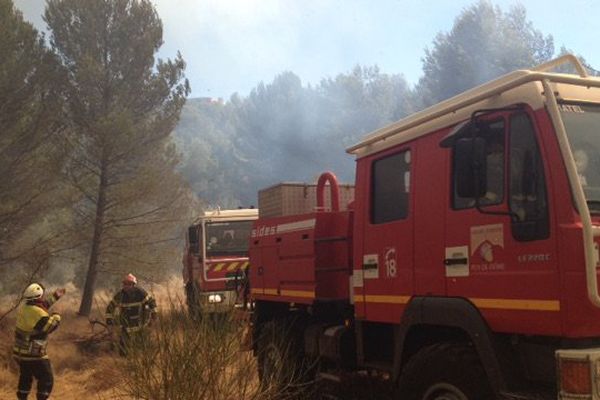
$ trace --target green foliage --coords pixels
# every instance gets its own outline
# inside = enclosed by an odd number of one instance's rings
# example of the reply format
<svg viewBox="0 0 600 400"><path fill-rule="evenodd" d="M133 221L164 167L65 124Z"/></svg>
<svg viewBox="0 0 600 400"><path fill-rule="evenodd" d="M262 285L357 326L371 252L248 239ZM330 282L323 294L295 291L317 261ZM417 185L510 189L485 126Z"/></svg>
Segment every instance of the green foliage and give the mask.
<svg viewBox="0 0 600 400"><path fill-rule="evenodd" d="M0 170L3 174L0 178L0 282L0 290L15 290L33 278L48 267L51 256L60 251L65 235L61 228L63 201L59 176L63 163L63 155L53 139L62 131L64 124L59 118L61 106L61 95L54 84L61 79L55 58L44 46L43 39L29 23L25 22L10 0L0 0Z"/></svg>
<svg viewBox="0 0 600 400"><path fill-rule="evenodd" d="M299 78L291 72L280 74L269 84L259 84L247 98L233 97L226 103L198 99L190 101L184 109L181 122L177 128L178 144L183 154L182 172L200 198L210 204L225 207L256 204L256 190L284 180L291 181L314 180L323 170L332 169L345 181L353 181L353 160L345 154L344 149L369 131L411 113L412 94L403 76L382 74L377 67L357 67L352 71L324 81L314 87L303 87Z"/></svg>
<svg viewBox="0 0 600 400"><path fill-rule="evenodd" d="M75 206L83 234L89 238L90 256L80 312L85 315L89 314L98 272L119 275L126 271L143 271L143 277L155 276L165 269L164 260L156 254L172 249L181 235L180 227L191 202L175 168L179 158L170 138L190 88L184 77L185 63L179 54L173 61L154 60L154 55L162 44L162 24L152 4L145 0L95 0L84 2L76 0L48 0L44 18L51 31L51 44L66 78L61 88L66 94L66 116L70 128L63 142L69 153L69 163L66 169L68 181L80 194L80 200Z"/></svg>
<svg viewBox="0 0 600 400"><path fill-rule="evenodd" d="M527 20L525 7L521 5L514 6L507 12L503 12L500 8L485 0L482 0L468 8L455 20L452 30L447 33L439 33L433 42L432 49L426 49L423 61L423 75L417 88L423 105L431 105L492 79L517 69L531 67L551 59L554 53L554 43L551 35L545 36L533 27L532 23Z"/></svg>
<svg viewBox="0 0 600 400"><path fill-rule="evenodd" d="M350 182L354 181L354 159L345 153L345 148L359 141L363 136L372 131L404 117L413 112L414 94L402 75L392 75L381 73L377 67L363 67L357 66L348 74L340 74L334 79L323 80L317 90L320 94L321 99L318 110L320 114L318 136L322 141L316 150L320 153L316 156L316 160L326 160L325 168L334 170L345 181ZM312 176L317 176L322 169L315 171Z"/></svg>
<svg viewBox="0 0 600 400"><path fill-rule="evenodd" d="M187 102L182 112L182 118L176 130L178 148L183 154L181 172L197 195L209 203L214 202L224 208L236 207L240 205L239 198L235 196L236 188L229 183L240 178L236 176L241 172L239 168L246 161L235 140L235 122L236 118L231 103L227 105L202 99L193 99Z"/></svg>

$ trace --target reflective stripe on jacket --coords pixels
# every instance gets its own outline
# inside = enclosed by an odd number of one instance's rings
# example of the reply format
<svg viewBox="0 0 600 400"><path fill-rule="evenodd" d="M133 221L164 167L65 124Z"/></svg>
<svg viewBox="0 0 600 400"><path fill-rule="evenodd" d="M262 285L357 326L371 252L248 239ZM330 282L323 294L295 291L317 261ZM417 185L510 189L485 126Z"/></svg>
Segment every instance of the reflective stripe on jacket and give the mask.
<svg viewBox="0 0 600 400"><path fill-rule="evenodd" d="M13 355L19 359L41 359L48 358L46 351L48 335L58 328L60 322L60 318L57 314L53 315L49 315L47 310L56 300L53 295L53 300L44 301L28 301L20 306L17 313L17 317L15 333L15 343L13 349Z"/></svg>

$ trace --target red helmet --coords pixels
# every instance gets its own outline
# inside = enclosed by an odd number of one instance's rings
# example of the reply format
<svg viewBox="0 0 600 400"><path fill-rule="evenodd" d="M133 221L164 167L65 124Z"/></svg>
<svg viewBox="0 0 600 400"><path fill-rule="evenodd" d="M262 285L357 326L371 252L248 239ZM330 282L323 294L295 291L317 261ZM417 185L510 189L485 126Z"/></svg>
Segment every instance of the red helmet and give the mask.
<svg viewBox="0 0 600 400"><path fill-rule="evenodd" d="M137 279L133 274L129 273L123 279L122 283L132 283L133 285L137 284Z"/></svg>

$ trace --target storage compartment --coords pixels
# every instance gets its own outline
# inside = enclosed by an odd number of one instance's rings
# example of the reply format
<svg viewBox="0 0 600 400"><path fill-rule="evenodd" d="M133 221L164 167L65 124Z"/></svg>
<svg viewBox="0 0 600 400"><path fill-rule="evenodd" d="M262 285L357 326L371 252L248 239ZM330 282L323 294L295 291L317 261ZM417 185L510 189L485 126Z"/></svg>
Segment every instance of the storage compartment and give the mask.
<svg viewBox="0 0 600 400"><path fill-rule="evenodd" d="M352 244L352 211L341 211L339 212L323 212L273 218L260 218L255 222L250 247L250 276L253 295L257 298L267 300L310 304L316 301L350 300L350 278L352 270L351 252Z"/></svg>
<svg viewBox="0 0 600 400"><path fill-rule="evenodd" d="M266 218L310 213L314 212L316 207L316 184L295 183L291 182L285 182L260 190L258 194L259 218ZM339 185L340 205L340 210L346 210L348 205L354 198L354 186L347 184ZM326 185L325 196L325 207L329 210L330 200L330 192Z"/></svg>

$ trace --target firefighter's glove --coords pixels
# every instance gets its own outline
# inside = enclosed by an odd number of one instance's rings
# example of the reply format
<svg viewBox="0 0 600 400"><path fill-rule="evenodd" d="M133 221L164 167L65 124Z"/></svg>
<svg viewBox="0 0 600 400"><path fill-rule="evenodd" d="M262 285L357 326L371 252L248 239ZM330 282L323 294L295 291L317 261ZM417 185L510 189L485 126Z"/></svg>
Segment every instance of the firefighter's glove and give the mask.
<svg viewBox="0 0 600 400"><path fill-rule="evenodd" d="M52 317L57 323L60 323L61 321L61 317L58 313L54 313L53 312Z"/></svg>

